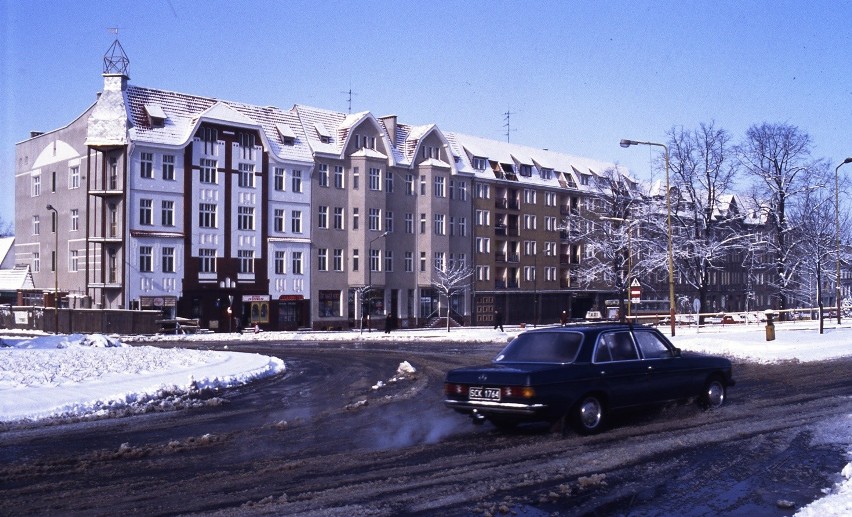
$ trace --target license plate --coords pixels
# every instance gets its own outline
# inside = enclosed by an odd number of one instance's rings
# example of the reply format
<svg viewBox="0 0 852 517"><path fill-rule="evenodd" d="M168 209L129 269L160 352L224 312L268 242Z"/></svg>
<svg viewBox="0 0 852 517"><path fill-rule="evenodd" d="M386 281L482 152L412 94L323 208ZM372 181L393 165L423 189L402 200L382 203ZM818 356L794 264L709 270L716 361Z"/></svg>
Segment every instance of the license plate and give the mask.
<svg viewBox="0 0 852 517"><path fill-rule="evenodd" d="M499 401L501 398L501 388L477 387L469 387L469 399L474 400L480 400Z"/></svg>

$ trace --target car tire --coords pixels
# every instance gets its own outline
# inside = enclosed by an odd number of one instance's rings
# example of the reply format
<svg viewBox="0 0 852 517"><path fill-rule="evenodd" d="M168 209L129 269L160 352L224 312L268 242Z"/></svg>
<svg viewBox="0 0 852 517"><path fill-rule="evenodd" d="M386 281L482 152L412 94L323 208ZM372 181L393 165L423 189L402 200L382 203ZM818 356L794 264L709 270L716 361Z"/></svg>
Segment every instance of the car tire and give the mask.
<svg viewBox="0 0 852 517"><path fill-rule="evenodd" d="M605 406L600 396L596 395L587 395L580 400L573 410L573 419L574 425L579 434L590 435L598 433L603 430L605 423Z"/></svg>
<svg viewBox="0 0 852 517"><path fill-rule="evenodd" d="M724 382L718 377L712 377L707 381L699 398L699 403L701 407L707 410L710 410L718 408L724 404L726 397L726 387Z"/></svg>

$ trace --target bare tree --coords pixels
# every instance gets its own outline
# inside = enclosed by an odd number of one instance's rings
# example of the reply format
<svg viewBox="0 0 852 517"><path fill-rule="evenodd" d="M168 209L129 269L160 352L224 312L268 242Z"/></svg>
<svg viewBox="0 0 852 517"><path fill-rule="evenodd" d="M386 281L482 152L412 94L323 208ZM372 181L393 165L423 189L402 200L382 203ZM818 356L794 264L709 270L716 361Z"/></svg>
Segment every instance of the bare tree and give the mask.
<svg viewBox="0 0 852 517"><path fill-rule="evenodd" d="M473 279L475 271L473 267L466 265L464 261L451 262L443 268L435 266L433 274L432 287L440 294L444 296L447 302L447 331L450 332L450 301L452 297L469 289Z"/></svg>
<svg viewBox="0 0 852 517"><path fill-rule="evenodd" d="M675 127L668 132L672 183L678 194L672 210L673 226L679 229L673 236L677 259L677 270L682 281L696 290L699 303L699 313L708 310L707 299L712 270L721 271L728 257L747 244L740 225L742 215L736 204L736 198L731 194L736 176L736 163L730 135L723 129L717 129L712 122L691 130Z"/></svg>
<svg viewBox="0 0 852 517"><path fill-rule="evenodd" d="M10 220L9 222L4 221L2 217L0 217L0 237L13 236L14 232L13 224Z"/></svg>
<svg viewBox="0 0 852 517"><path fill-rule="evenodd" d="M739 163L754 181L755 204L766 207L766 216L770 234L767 244L773 258L771 284L778 302L778 309L786 309L789 304L789 292L796 280L802 254L801 243L794 238L789 217L791 207L807 189L826 185L818 173L826 167L811 155L813 143L809 135L795 126L787 124L764 124L750 127L747 131L744 141L737 149Z"/></svg>

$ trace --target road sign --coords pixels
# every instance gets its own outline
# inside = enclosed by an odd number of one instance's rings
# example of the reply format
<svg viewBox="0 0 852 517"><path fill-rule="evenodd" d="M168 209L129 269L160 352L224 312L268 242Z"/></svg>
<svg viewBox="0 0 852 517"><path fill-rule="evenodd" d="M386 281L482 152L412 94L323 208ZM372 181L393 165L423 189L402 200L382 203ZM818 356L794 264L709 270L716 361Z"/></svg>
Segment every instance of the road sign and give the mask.
<svg viewBox="0 0 852 517"><path fill-rule="evenodd" d="M631 303L641 303L641 285L638 280L634 278L630 285L629 292L629 296Z"/></svg>

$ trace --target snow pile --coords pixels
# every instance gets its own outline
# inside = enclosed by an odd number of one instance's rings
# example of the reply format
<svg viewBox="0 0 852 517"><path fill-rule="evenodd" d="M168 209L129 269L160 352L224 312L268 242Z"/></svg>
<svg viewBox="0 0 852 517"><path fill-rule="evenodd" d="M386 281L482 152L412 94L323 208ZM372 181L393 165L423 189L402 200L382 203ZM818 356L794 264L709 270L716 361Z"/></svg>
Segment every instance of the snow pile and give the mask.
<svg viewBox="0 0 852 517"><path fill-rule="evenodd" d="M92 415L96 417L116 408L154 402L169 395L236 386L255 379L284 371L284 363L280 359L254 354L202 351L175 348L163 349L148 346L130 347L117 340L99 335L47 336L15 343L5 340L0 352L0 422L29 421L42 419Z"/></svg>

